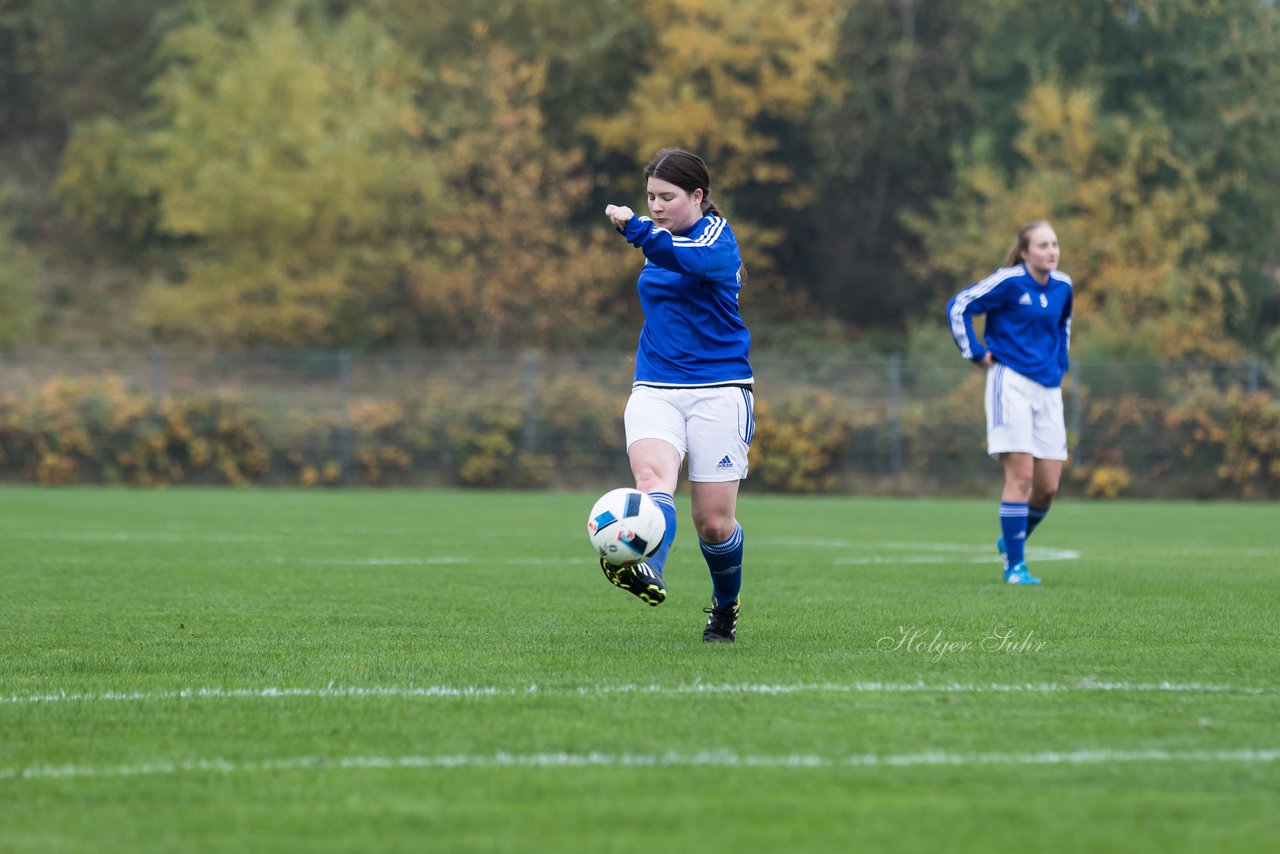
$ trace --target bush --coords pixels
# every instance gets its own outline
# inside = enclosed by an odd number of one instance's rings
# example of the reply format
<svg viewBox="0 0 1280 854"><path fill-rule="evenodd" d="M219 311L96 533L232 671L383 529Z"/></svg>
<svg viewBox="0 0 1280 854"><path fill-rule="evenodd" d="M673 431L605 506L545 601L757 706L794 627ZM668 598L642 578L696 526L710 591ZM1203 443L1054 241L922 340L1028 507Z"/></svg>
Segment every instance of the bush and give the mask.
<svg viewBox="0 0 1280 854"><path fill-rule="evenodd" d="M624 365L593 366L587 361L512 383L509 369L488 361L480 378L449 363L440 375L349 399L336 396L330 383L279 376L248 387L173 383L174 393L157 400L134 389L118 374L47 378L0 391L0 477L54 485L87 482L155 486L183 482L239 484L290 483L311 486L443 483L471 487L534 488L627 480L622 424L627 384L616 376ZM918 387L903 393L876 363L795 369L805 380L766 382L767 398L759 399L748 489L793 493L823 493L852 488L908 493L989 482L999 476L984 451L980 372L911 375ZM1259 498L1276 496L1280 479L1280 404L1265 391L1249 391L1203 372L1165 374L1159 391L1097 384L1071 389L1069 407L1079 406L1080 436L1074 436L1069 478L1091 497L1107 499L1124 494L1181 494Z"/></svg>

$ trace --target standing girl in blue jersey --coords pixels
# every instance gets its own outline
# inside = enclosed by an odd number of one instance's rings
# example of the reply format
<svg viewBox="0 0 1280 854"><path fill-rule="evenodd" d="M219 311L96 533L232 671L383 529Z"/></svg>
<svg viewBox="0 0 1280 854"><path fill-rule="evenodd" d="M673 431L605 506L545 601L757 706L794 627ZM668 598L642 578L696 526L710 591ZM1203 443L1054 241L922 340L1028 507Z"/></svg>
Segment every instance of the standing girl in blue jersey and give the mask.
<svg viewBox="0 0 1280 854"><path fill-rule="evenodd" d="M996 545L1005 559L1004 582L1031 586L1041 582L1029 572L1024 559L1025 541L1046 516L1057 493L1067 446L1061 384L1067 371L1073 300L1071 278L1058 270L1059 243L1051 224L1041 219L1022 228L1002 267L985 279L958 292L946 306L951 332L963 356L987 370L985 398L989 454L1003 462L1004 484L999 513L1001 536ZM974 334L973 317L987 315L982 342Z"/></svg>
<svg viewBox="0 0 1280 854"><path fill-rule="evenodd" d="M705 162L695 154L679 149L661 149L644 169L650 217L636 215L628 206L607 205L605 214L619 232L646 257L637 284L644 315L631 394L624 415L627 450L636 488L652 496L666 516L666 536L657 553L645 563L623 568L600 562L608 581L654 606L666 600L663 569L678 527L673 497L683 461L688 458L692 519L711 578L714 595L702 639L711 643L735 641L745 538L736 517L737 487L748 471L748 452L753 433L753 374L748 360L750 336L739 314L738 296L745 274L735 235L711 199L711 181Z"/></svg>

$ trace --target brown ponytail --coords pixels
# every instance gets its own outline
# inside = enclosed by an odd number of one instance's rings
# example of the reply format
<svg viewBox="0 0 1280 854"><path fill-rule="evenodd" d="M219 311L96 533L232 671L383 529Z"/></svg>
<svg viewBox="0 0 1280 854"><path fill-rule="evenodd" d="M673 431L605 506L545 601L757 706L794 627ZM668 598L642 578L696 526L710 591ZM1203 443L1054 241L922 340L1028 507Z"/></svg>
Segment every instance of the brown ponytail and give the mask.
<svg viewBox="0 0 1280 854"><path fill-rule="evenodd" d="M1012 267L1022 263L1022 254L1029 246L1029 236L1032 231L1040 227L1050 225L1049 221L1042 219L1033 221L1022 227L1006 256L1003 267Z"/></svg>

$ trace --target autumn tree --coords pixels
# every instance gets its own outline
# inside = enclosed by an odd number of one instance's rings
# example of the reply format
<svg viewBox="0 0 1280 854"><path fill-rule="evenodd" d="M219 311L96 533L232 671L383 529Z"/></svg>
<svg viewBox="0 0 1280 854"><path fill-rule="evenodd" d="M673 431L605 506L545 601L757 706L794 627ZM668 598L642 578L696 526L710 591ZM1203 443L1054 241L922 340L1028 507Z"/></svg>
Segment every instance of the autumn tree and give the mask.
<svg viewBox="0 0 1280 854"><path fill-rule="evenodd" d="M976 4L925 0L864 0L851 6L841 22L833 60L836 74L845 82L837 97L820 99L799 132L808 156L795 159L795 179L812 188L813 201L786 218L787 245L794 248L784 267L787 276L829 314L862 329L899 330L930 301L932 281L914 274L903 261L920 251L917 237L903 224L903 213L920 213L949 186L954 167L950 157L957 140L968 135L973 121L974 86L970 73L973 46L978 30Z"/></svg>
<svg viewBox="0 0 1280 854"><path fill-rule="evenodd" d="M1280 13L1274 3L1242 0L1206 3L1195 0L1080 0L1057 4L1053 16L1018 0L985 0L974 8L981 29L973 51L972 71L977 108L994 145L993 156L1011 166L1019 161L1008 147L1017 137L1017 115L1004 108L1023 100L1030 81L1055 75L1064 85L1092 90L1100 116L1163 126L1163 146L1179 166L1176 175L1165 169L1145 177L1144 186L1165 182L1198 184L1200 193L1215 195L1217 203L1196 226L1197 235L1204 229L1204 249L1231 268L1222 275L1238 283L1244 303L1227 317L1224 333L1255 348L1280 321L1280 246L1274 238L1280 231L1280 147L1274 143L1280 128ZM1196 289L1181 276L1168 283L1170 290Z"/></svg>
<svg viewBox="0 0 1280 854"><path fill-rule="evenodd" d="M12 223L5 214L5 192L0 187L0 346L7 346L20 338L27 330L35 319L30 294L33 280L38 272L38 262L26 248L12 239Z"/></svg>
<svg viewBox="0 0 1280 854"><path fill-rule="evenodd" d="M611 334L626 326L625 257L602 215L582 234L568 227L590 199L592 175L579 152L547 145L539 99L545 85L546 62L518 60L508 48L488 41L482 26L471 39L476 49L470 59L442 70L433 98L450 108L451 119L434 127L431 145L446 166L445 183L455 209L430 226L429 251L414 266L410 284L425 326L422 338L445 343L509 347L583 348L609 344Z"/></svg>
<svg viewBox="0 0 1280 854"><path fill-rule="evenodd" d="M101 115L122 116L138 108L144 94L150 57L175 10L184 4L165 0L7 0L0 9L0 141L16 142L34 138L55 154L69 129L78 121Z"/></svg>
<svg viewBox="0 0 1280 854"><path fill-rule="evenodd" d="M582 2L551 0L477 4L469 0L15 0L0 17L0 184L16 188L7 206L17 271L34 286L9 292L57 338L79 312L78 337L215 341L221 346L273 343L318 346L537 341L568 346L593 311L593 332L631 306L629 255L602 235L598 206L608 199L643 205L638 169L659 145L682 144L706 155L753 272L743 305L749 312L763 289L797 314L862 326L879 341L929 317L941 295L994 263L990 249L966 250L962 238L1003 244L1020 192L1037 193L1058 220L1093 320L1121 330L1133 319L1161 315L1168 324L1140 323L1113 341L1099 328L1089 340L1128 352L1227 352L1212 341L1279 348L1280 183L1280 11L1259 0L1062 0L1051 15L1019 0L859 0ZM1042 86L1053 87L1072 117L1087 117L1090 140L1071 139L1071 157L1040 159L1066 133L1026 111ZM1090 291L1082 272L1125 280L1113 297ZM57 160L59 207L49 203L46 170ZM1148 236L1164 229L1166 254ZM1144 269L1141 295L1126 290Z"/></svg>
<svg viewBox="0 0 1280 854"><path fill-rule="evenodd" d="M167 36L159 57L165 69L152 85L153 108L133 124L106 119L82 127L65 156L60 185L65 204L78 216L136 236L151 231L182 245L178 275L153 282L141 312L158 339L238 345L343 346L403 345L576 346L623 314L599 312L603 302L621 300L618 269L603 252L604 227L577 235L566 225L588 202L591 179L578 152L558 149L544 139L539 97L545 84L545 63L519 61L479 24L469 37L475 53L430 63L403 49L385 28L358 12L331 22L289 3L267 19L201 18Z"/></svg>
<svg viewBox="0 0 1280 854"><path fill-rule="evenodd" d="M695 150L716 166L716 172L728 186L741 186L750 182L780 184L791 178L792 168L778 157L778 137L770 122L801 122L813 101L837 88L831 65L841 5L834 0L751 0L730 4L702 1L657 0L644 6L656 37L647 67L641 71L615 113L592 124L602 145L624 151L643 163L656 149L673 144ZM792 193L782 205L801 203L805 194Z"/></svg>
<svg viewBox="0 0 1280 854"><path fill-rule="evenodd" d="M404 306L388 306L384 291L410 256L416 236L440 195L436 166L414 142L426 121L415 100L421 69L374 24L358 13L333 24L300 25L295 9L287 8L238 32L206 18L171 32L158 55L165 69L152 86L153 108L132 126L106 119L82 128L67 151L59 187L69 209L86 218L150 228L186 244L177 278L154 283L143 306L143 318L161 340L177 338L235 344L331 345L395 339Z"/></svg>
<svg viewBox="0 0 1280 854"><path fill-rule="evenodd" d="M911 218L927 247L914 266L921 275L941 274L957 288L984 277L1002 263L1006 249L1022 224L1044 216L1051 220L1063 246L1062 267L1076 279L1073 347L1077 353L1170 357L1203 356L1219 358L1235 355L1239 347L1226 333L1227 318L1242 296L1225 257L1211 249L1206 225L1218 207L1221 186L1201 179L1190 165L1174 153L1167 128L1159 115L1131 116L1101 115L1095 90L1065 88L1050 79L1034 86L1016 113L1023 127L1013 144L1022 166L1009 175L990 161L985 140L979 138L967 149L954 192L935 206L932 218Z"/></svg>

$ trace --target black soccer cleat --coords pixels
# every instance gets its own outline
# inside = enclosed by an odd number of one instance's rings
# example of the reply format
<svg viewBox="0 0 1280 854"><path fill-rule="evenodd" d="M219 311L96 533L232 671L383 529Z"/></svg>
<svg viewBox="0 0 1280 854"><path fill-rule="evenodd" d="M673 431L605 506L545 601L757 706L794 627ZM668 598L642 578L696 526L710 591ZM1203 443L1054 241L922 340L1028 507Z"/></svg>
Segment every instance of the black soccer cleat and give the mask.
<svg viewBox="0 0 1280 854"><path fill-rule="evenodd" d="M704 642L721 643L733 643L736 639L736 627L739 610L739 605L736 600L725 605L717 605L713 596L712 607L703 609L704 613L709 615L703 638Z"/></svg>
<svg viewBox="0 0 1280 854"><path fill-rule="evenodd" d="M600 564L605 577L615 586L630 592L649 605L655 607L666 600L666 589L661 575L653 570L646 561L624 566L615 566L601 558Z"/></svg>

